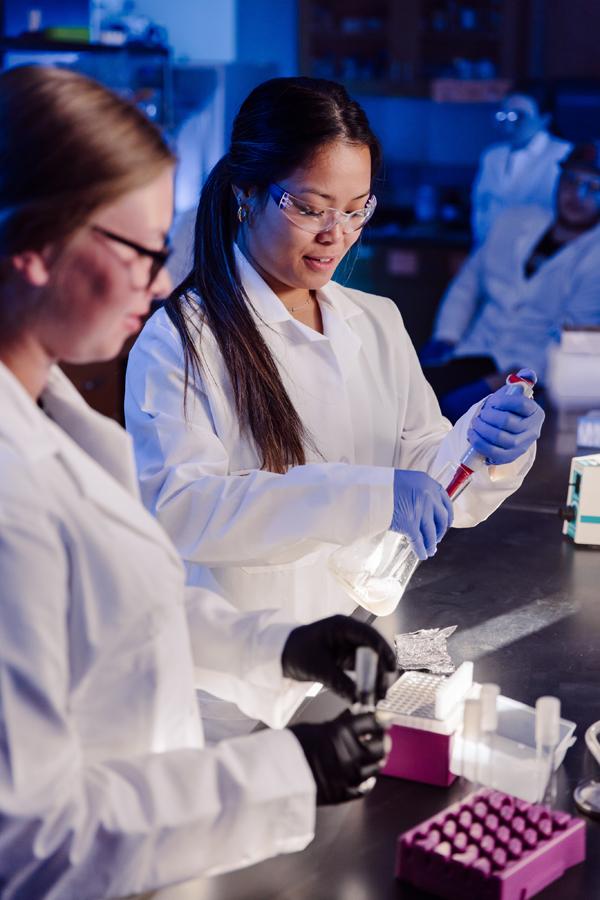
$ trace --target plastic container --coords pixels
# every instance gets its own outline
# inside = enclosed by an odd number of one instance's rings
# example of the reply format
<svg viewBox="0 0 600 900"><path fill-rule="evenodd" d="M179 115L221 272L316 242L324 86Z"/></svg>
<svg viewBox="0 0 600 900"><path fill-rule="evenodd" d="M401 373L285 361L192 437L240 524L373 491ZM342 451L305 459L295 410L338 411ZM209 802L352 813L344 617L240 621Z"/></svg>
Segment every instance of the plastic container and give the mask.
<svg viewBox="0 0 600 900"><path fill-rule="evenodd" d="M457 776L477 771L477 781L489 787L504 791L532 803L537 799L540 785L547 773L544 760L540 759L536 745L536 714L533 708L501 695L497 699L497 726L491 745L486 738L486 746L468 741L464 742L460 727L456 731L451 751L450 770ZM554 757L554 771L560 766L568 749L574 742L575 723L561 718L558 741Z"/></svg>
<svg viewBox="0 0 600 900"><path fill-rule="evenodd" d="M481 686L473 681L473 663L465 662L450 677L415 671L405 672L389 690L385 699L378 703L377 711L385 720L392 743L392 748L381 774L439 786L450 786L459 775L484 786L504 791L529 802L536 802L542 781L548 776L547 763L539 757L536 741L536 714L533 708L501 695L497 696L495 702L496 725L492 731L485 723L476 737L472 732L465 741L463 734L465 700L474 701L480 696ZM568 749L574 742L575 723L560 718L559 736L554 757L554 771L561 765Z"/></svg>
<svg viewBox="0 0 600 900"><path fill-rule="evenodd" d="M568 869L585 860L585 824L582 820L537 804L530 804L501 792L483 788L398 837L395 875L420 889L447 900L525 900L535 895L558 878Z"/></svg>

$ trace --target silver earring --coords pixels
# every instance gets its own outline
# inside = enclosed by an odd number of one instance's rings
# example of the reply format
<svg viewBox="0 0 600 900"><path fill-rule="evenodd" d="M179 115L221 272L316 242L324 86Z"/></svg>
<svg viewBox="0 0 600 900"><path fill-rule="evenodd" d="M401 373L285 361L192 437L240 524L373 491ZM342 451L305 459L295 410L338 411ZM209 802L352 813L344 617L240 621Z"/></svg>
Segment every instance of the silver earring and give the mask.
<svg viewBox="0 0 600 900"><path fill-rule="evenodd" d="M238 223L244 223L248 218L248 206L245 204L240 204L238 207L237 213Z"/></svg>

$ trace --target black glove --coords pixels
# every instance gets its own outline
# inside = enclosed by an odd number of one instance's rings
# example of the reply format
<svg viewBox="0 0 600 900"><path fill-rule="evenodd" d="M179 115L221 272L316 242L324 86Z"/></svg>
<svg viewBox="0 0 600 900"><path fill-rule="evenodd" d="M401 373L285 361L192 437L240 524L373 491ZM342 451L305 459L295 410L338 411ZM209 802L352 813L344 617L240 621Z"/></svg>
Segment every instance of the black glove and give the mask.
<svg viewBox="0 0 600 900"><path fill-rule="evenodd" d="M356 648L362 646L371 647L379 656L375 691L377 699L381 699L397 676L395 653L385 639L372 627L347 616L335 615L294 629L289 635L282 652L282 667L284 676L300 681L318 681L353 703L357 698L356 684L343 670L353 669Z"/></svg>
<svg viewBox="0 0 600 900"><path fill-rule="evenodd" d="M384 738L385 732L372 713L360 713L355 715L348 709L336 718L324 723L301 723L289 727L300 743L312 772L317 786L317 805L340 803L364 796L365 790L359 790L359 785L377 773L385 757Z"/></svg>

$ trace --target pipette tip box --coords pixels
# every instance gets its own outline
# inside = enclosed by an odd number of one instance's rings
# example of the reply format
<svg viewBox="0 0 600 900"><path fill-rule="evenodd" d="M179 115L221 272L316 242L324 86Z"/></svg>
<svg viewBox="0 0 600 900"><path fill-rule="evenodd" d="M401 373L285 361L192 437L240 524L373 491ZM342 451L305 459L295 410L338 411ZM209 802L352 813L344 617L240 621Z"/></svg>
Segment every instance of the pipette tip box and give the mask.
<svg viewBox="0 0 600 900"><path fill-rule="evenodd" d="M527 900L564 874L565 870L585 860L585 824L582 820L538 804L532 804L499 791L482 788L398 837L395 873L397 877L444 900L464 900L471 897L480 900Z"/></svg>
<svg viewBox="0 0 600 900"><path fill-rule="evenodd" d="M473 685L473 664L466 661L449 677L416 671L405 672L389 690L385 699L378 704L377 711L384 714L389 726L389 733L392 740L392 748L381 774L446 787L453 783L457 776L450 769L453 736L460 723L462 702Z"/></svg>

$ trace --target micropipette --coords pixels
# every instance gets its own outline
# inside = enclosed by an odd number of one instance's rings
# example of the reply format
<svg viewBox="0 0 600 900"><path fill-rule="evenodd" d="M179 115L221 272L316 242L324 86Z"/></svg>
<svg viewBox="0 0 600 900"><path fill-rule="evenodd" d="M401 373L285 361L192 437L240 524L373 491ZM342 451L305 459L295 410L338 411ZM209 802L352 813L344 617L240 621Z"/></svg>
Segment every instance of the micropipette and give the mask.
<svg viewBox="0 0 600 900"><path fill-rule="evenodd" d="M364 538L347 547L342 547L332 553L329 559L330 568L346 590L355 601L376 615L387 615L393 611L402 597L411 578L420 562L405 534L388 531L376 537ZM453 470L453 474L445 488L450 498L455 501L471 481L475 473L488 465L486 458L470 446ZM533 395L533 389L537 379L535 373L529 369L522 369L515 373L511 373L506 380L509 394L522 393L530 399ZM446 466L437 478L443 485Z"/></svg>
<svg viewBox="0 0 600 900"><path fill-rule="evenodd" d="M484 456L471 446L461 458L454 477L445 489L452 500L456 500L460 494L470 482L475 472L489 465ZM517 373L511 373L506 377L507 394L521 393L530 399L533 395L533 390L537 380L535 373L529 369L522 369Z"/></svg>

